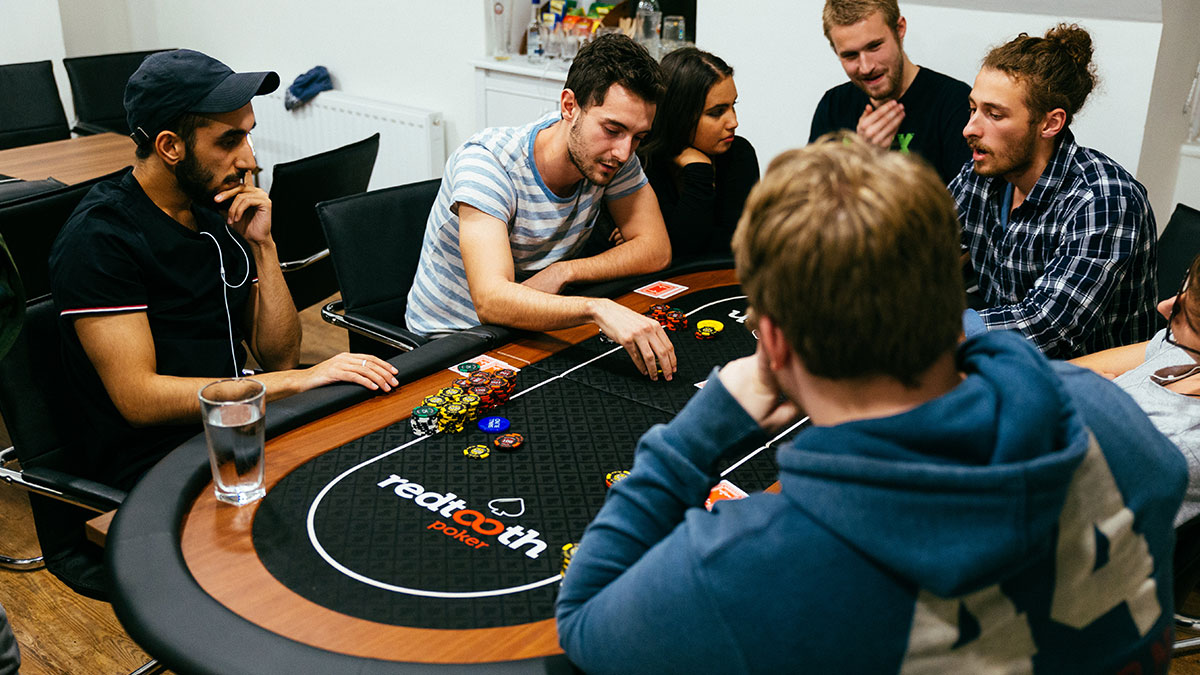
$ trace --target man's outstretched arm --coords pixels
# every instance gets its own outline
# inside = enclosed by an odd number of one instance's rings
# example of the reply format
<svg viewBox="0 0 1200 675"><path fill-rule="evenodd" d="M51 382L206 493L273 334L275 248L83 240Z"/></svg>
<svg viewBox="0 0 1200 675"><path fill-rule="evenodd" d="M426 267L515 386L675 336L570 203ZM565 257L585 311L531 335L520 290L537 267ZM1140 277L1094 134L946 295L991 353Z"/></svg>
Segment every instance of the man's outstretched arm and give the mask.
<svg viewBox="0 0 1200 675"><path fill-rule="evenodd" d="M205 385L232 373L214 373L212 378L193 378L162 375L157 372L157 359L150 325L145 311L80 317L75 320L74 327L85 352L95 368L111 400L127 422L136 427L175 423L192 423L199 420L200 411L197 393ZM396 369L385 361L369 355L343 353L308 369L264 373L254 376L266 386L267 399L272 400L338 381L357 383L369 389L389 391L399 384L394 376Z"/></svg>
<svg viewBox="0 0 1200 675"><path fill-rule="evenodd" d="M608 299L556 295L568 282L599 280L595 277L560 278L560 273L572 271L569 267L551 272L557 263L538 273L522 284L516 283L512 254L505 223L467 204L458 203L460 249L473 303L479 321L535 331L553 330L594 322L611 338L624 347L639 370L655 379L659 366L669 380L675 369L674 349L658 322L626 308ZM638 246L632 253L613 258L613 264L641 262L643 254ZM586 266L582 270L587 273L593 268ZM662 229L660 214L657 222ZM638 274L636 270L625 274Z"/></svg>

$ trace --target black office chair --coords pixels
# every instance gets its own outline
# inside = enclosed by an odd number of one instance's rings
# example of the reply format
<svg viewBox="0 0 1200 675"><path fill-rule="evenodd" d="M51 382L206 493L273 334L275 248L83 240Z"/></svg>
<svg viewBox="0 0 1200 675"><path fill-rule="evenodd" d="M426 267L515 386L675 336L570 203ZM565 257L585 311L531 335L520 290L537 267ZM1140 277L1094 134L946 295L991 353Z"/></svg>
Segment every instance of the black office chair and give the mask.
<svg viewBox="0 0 1200 675"><path fill-rule="evenodd" d="M96 183L110 179L122 174L123 170L74 185L28 196L24 198L0 204L0 233L8 244L11 253L22 278L27 296L32 298L50 293L48 266L49 252L58 233L85 195Z"/></svg>
<svg viewBox="0 0 1200 675"><path fill-rule="evenodd" d="M105 132L115 132L126 136L129 132L123 100L125 87L129 79L147 56L164 50L150 50L81 57L64 58L63 63L70 82L76 118L73 130L83 136Z"/></svg>
<svg viewBox="0 0 1200 675"><path fill-rule="evenodd" d="M14 445L0 453L0 460L19 460L20 471L0 465L0 475L6 483L28 490L35 525L46 568L74 591L91 598L108 601L108 586L104 571L102 549L86 540L83 528L87 520L118 507L125 496L125 492L72 473L81 462L67 439L63 412L66 405L61 384L66 380L59 351L58 315L49 294L27 302L24 327L10 351L0 362L0 410Z"/></svg>
<svg viewBox="0 0 1200 675"><path fill-rule="evenodd" d="M1189 267L1196 255L1200 254L1200 211L1184 204L1179 203L1158 240L1157 253L1158 302L1176 294Z"/></svg>
<svg viewBox="0 0 1200 675"><path fill-rule="evenodd" d="M51 62L47 60L28 63L0 65L0 150L70 138L70 131L55 79Z"/></svg>
<svg viewBox="0 0 1200 675"><path fill-rule="evenodd" d="M318 204L317 212L327 240L342 297L322 308L322 316L327 322L348 329L351 350L374 354L386 358L414 349L429 340L404 329L407 295L416 274L426 222L437 196L441 178L364 193Z"/></svg>
<svg viewBox="0 0 1200 675"><path fill-rule="evenodd" d="M17 179L8 179L0 180L0 207L9 202L18 201L30 196L65 187L66 184L53 178L47 178L40 180L28 181Z"/></svg>
<svg viewBox="0 0 1200 675"><path fill-rule="evenodd" d="M317 203L363 192L367 189L378 152L380 135L376 133L367 139L312 156L274 166L270 194L272 205L272 230L287 283L297 309L303 309L323 300L339 290L332 263L326 259L330 254L315 209Z"/></svg>

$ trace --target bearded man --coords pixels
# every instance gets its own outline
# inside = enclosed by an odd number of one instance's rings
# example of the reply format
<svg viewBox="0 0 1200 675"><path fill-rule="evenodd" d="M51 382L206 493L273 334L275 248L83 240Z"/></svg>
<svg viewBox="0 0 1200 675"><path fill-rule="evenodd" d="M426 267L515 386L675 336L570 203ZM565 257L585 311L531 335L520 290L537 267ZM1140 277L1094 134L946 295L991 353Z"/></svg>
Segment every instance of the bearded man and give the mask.
<svg viewBox="0 0 1200 675"><path fill-rule="evenodd" d="M248 349L264 372L259 375L269 401L341 380L384 392L397 386L395 367L373 356L343 353L308 369L297 369L301 335L297 313L282 275L272 235L271 201L248 177L256 165L249 134L255 123L251 98L274 91L280 80L275 72L236 73L216 59L193 50L173 50L148 56L126 85L124 103L136 148L133 169L92 187L58 235L49 260L52 293L59 316L66 381L61 384L73 399L71 427L82 471L95 480L127 491L161 457L201 430L198 391L216 379L241 375Z"/></svg>
<svg viewBox="0 0 1200 675"><path fill-rule="evenodd" d="M823 30L850 81L826 91L818 106L811 122L810 143L826 133L841 130L853 131L872 144L904 153L914 153L933 165L944 183L948 183L969 159L969 151L960 133L968 118L967 101L969 86L963 82L913 63L902 48L908 25L895 0L827 0L823 12Z"/></svg>
<svg viewBox="0 0 1200 675"><path fill-rule="evenodd" d="M1155 254L1157 229L1145 189L1125 169L1101 152L1079 146L1068 126L1096 84L1090 35L1078 26L1059 24L1040 38L1023 34L992 50L985 58L970 95L971 118L962 132L974 155L948 188L956 199L968 260L966 273L976 272L984 307L978 314L987 328L1019 330L1050 358L1068 358L1147 340L1154 331L1154 310L1157 299Z"/></svg>

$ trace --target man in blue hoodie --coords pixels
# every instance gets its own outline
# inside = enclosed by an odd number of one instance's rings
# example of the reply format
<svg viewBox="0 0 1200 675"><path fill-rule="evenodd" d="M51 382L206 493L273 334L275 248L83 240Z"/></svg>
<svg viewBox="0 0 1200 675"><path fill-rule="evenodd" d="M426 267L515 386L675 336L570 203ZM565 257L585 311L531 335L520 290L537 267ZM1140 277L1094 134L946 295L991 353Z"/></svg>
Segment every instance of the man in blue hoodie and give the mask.
<svg viewBox="0 0 1200 675"><path fill-rule="evenodd" d="M1183 459L1126 394L1099 376L1066 364L1049 362L1016 332L990 332L960 343L963 300L958 266L959 232L953 203L933 170L851 138L836 138L778 156L752 193L733 242L738 273L757 321L758 352L721 368L672 423L652 428L640 441L632 474L616 485L574 555L557 601L559 638L569 657L588 672L921 672L1166 672L1172 636L1172 522L1187 480ZM699 508L715 481L719 456L758 447L803 411L814 424L778 452L781 491Z"/></svg>

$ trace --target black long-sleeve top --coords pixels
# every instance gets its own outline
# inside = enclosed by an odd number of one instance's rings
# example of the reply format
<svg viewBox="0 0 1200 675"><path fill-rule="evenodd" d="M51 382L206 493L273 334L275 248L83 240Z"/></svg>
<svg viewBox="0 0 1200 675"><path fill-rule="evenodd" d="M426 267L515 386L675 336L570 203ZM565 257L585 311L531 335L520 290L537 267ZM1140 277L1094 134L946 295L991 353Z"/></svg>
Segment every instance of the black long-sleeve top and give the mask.
<svg viewBox="0 0 1200 675"><path fill-rule="evenodd" d="M678 169L671 158L654 158L647 164L646 174L657 196L670 239L675 260L705 256L730 255L731 239L749 193L759 177L759 167L755 150L747 139L737 136L726 152L716 156L712 164L694 162Z"/></svg>

